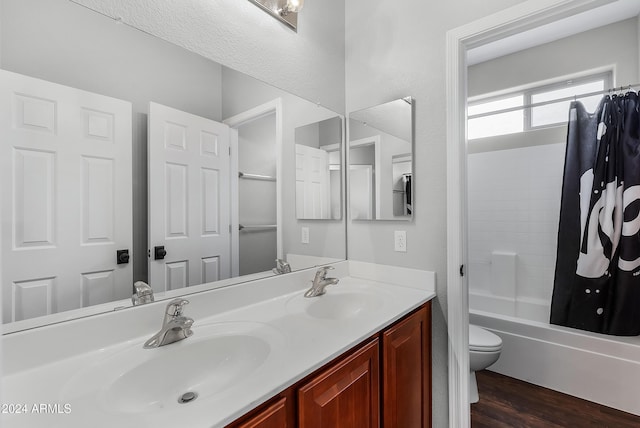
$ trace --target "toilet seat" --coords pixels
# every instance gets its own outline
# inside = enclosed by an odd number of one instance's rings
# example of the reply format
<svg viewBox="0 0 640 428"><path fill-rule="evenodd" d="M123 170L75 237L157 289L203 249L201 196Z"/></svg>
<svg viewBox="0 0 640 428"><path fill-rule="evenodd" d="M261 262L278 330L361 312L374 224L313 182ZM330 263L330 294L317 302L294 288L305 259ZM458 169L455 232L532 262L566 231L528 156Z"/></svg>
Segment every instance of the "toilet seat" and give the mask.
<svg viewBox="0 0 640 428"><path fill-rule="evenodd" d="M476 352L494 352L502 350L502 341L500 337L493 333L480 327L469 324L469 350Z"/></svg>

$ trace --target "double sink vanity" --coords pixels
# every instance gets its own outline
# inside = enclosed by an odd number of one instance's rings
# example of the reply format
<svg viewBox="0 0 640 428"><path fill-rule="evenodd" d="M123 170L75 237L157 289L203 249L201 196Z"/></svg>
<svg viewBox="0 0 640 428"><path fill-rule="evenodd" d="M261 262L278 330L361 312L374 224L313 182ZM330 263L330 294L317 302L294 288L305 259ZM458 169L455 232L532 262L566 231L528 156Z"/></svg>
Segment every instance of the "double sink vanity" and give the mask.
<svg viewBox="0 0 640 428"><path fill-rule="evenodd" d="M154 427L233 427L330 426L332 418L351 418L356 426L407 426L398 418L409 417L420 426L429 426L431 406L430 301L435 295L435 277L429 272L350 261L333 263L325 294L309 297L303 296L321 270L313 268L182 297L178 316L192 318L191 334L175 342L147 348L142 346L168 322L165 313L176 303L163 301L10 334L3 338L3 403L14 406L3 410L2 427Z"/></svg>

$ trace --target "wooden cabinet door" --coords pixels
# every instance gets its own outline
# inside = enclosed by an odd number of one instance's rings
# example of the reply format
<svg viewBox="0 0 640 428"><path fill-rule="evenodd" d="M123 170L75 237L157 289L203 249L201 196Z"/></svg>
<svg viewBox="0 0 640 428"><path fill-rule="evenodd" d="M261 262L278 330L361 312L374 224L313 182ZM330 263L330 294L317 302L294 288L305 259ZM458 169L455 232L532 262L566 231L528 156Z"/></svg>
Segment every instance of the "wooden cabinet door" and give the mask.
<svg viewBox="0 0 640 428"><path fill-rule="evenodd" d="M378 338L316 376L298 390L298 404L299 424L300 428L377 428L379 424L379 407L380 403L379 384L379 353Z"/></svg>
<svg viewBox="0 0 640 428"><path fill-rule="evenodd" d="M416 312L390 328L382 334L383 362L383 427L388 428L422 428L431 426L431 306L429 302Z"/></svg>
<svg viewBox="0 0 640 428"><path fill-rule="evenodd" d="M289 414L287 406L288 405L286 397L282 397L247 419L239 423L235 423L226 428L288 428L286 427L293 428L293 424L290 424L288 416Z"/></svg>

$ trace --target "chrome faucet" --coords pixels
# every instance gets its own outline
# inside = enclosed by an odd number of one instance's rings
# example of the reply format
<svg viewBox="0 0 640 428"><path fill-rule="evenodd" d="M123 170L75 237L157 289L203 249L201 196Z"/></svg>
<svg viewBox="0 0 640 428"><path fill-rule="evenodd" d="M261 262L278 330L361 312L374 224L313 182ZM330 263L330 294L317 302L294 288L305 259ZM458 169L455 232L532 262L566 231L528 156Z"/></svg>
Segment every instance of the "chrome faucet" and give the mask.
<svg viewBox="0 0 640 428"><path fill-rule="evenodd" d="M161 330L144 343L144 349L161 347L190 337L193 333L191 326L195 323L193 319L183 315L184 306L190 302L185 299L177 298L168 303L166 307L162 326Z"/></svg>
<svg viewBox="0 0 640 428"><path fill-rule="evenodd" d="M273 273L278 274L290 273L291 269L290 264L285 261L281 259L277 259L275 260L276 264L276 268L272 269Z"/></svg>
<svg viewBox="0 0 640 428"><path fill-rule="evenodd" d="M326 278L327 271L335 268L331 266L325 266L318 269L312 282L312 287L303 295L306 297L316 297L325 294L325 288L329 285L334 285L339 282L339 278Z"/></svg>
<svg viewBox="0 0 640 428"><path fill-rule="evenodd" d="M154 297L152 288L146 283L142 281L138 281L133 284L134 292L131 298L132 302L134 306L140 305L152 302L154 301Z"/></svg>

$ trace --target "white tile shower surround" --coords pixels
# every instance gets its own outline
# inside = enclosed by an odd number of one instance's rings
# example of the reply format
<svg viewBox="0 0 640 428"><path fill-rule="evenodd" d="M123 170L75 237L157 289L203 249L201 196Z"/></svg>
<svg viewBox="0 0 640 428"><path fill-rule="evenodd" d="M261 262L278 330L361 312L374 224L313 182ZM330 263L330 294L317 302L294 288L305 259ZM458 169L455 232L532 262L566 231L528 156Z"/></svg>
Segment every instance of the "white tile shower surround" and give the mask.
<svg viewBox="0 0 640 428"><path fill-rule="evenodd" d="M565 144L551 144L538 146L470 154L468 158L469 273L470 305L474 308L543 321L547 320L553 285ZM508 276L509 264L501 264L508 271L498 272L498 266L492 266L492 257L501 254L515 254L516 279L509 293L496 278Z"/></svg>
<svg viewBox="0 0 640 428"><path fill-rule="evenodd" d="M191 403L149 413L119 413L80 396L73 400L65 386L79 373L95 371L98 379L102 375L96 361L124 349L141 348L144 341L157 331L163 315L166 301L17 333L3 336L3 382L2 397L4 403L47 404L69 405L70 413L2 415L2 426L64 428L85 427L156 428L182 426L195 427L221 427L268 399L435 296L435 274L430 272L350 261L333 264L337 269L330 274L342 280L333 290L353 290L364 287L381 296L391 296L376 310L348 321L318 320L294 314L287 302L303 293L315 273L315 268L188 296L190 303L184 312L195 319L194 338L198 333L198 325L228 322L255 322L278 331L279 346L271 351L275 358L266 362L241 383L209 399L202 397ZM89 392L105 385L77 385ZM181 367L166 367L166 370L179 370Z"/></svg>

